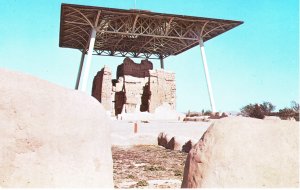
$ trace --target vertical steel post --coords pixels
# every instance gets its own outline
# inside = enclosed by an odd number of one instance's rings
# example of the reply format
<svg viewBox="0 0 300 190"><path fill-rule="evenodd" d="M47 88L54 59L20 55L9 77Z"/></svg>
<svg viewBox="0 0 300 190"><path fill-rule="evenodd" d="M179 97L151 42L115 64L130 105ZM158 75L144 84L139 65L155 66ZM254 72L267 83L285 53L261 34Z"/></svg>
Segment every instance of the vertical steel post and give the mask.
<svg viewBox="0 0 300 190"><path fill-rule="evenodd" d="M78 72L76 83L75 88L77 91L79 86L81 74L83 66L83 64L85 56L85 51L83 48L82 53L82 54L80 63L78 71Z"/></svg>
<svg viewBox="0 0 300 190"><path fill-rule="evenodd" d="M94 51L94 46L96 37L96 33L97 33L95 28L92 28L92 30L90 40L88 52L87 56L87 60L84 68L83 78L81 87L81 91L84 91L85 93L86 90L88 79L89 72L91 64L93 49Z"/></svg>
<svg viewBox="0 0 300 190"><path fill-rule="evenodd" d="M164 69L164 63L163 58L164 57L160 56L160 61L161 69Z"/></svg>
<svg viewBox="0 0 300 190"><path fill-rule="evenodd" d="M204 39L200 38L200 43L199 41L202 58L202 60L204 68L206 79L207 85L210 101L212 112L215 113L216 111L214 98L212 90L210 78L208 70L207 62L206 57L204 46L203 40Z"/></svg>

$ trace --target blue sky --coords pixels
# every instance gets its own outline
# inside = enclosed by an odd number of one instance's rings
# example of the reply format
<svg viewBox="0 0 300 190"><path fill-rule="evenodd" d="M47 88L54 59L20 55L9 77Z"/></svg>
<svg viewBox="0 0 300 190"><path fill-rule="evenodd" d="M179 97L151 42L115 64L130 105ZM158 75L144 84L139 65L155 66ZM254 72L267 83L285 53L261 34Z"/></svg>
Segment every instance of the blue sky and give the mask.
<svg viewBox="0 0 300 190"><path fill-rule="evenodd" d="M250 103L259 103L263 101L270 101L280 109L290 105L290 101L295 100L299 101L299 5L298 0L191 0L187 1L179 0L137 0L137 8L156 12L238 20L244 21L244 24L205 43L207 59L217 111L237 111L243 106ZM78 50L62 48L58 48L59 36L60 10L61 3L69 3L127 9L134 8L134 0L53 0L49 1L33 0L0 0L0 52L1 58L0 67L30 74L68 88L74 88L81 54ZM177 56L172 56L165 59L165 69L176 72L177 92L177 110L183 112L188 110L197 111L204 109L210 109L209 99L205 79L204 71L199 47L195 47ZM104 65L108 65L114 73L118 64L122 63L123 58L94 56L92 62L88 87L88 93L90 93L93 77ZM159 61L153 60L154 68L160 68Z"/></svg>

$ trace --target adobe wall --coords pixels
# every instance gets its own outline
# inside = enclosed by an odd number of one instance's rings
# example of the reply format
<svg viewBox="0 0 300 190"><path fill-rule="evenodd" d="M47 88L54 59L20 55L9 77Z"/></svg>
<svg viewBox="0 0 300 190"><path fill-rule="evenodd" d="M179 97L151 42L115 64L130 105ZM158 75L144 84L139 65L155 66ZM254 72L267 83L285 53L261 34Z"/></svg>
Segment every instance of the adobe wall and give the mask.
<svg viewBox="0 0 300 190"><path fill-rule="evenodd" d="M120 64L117 68L117 73L116 78L122 77L126 75L141 78L149 77L149 70L152 70L153 68L153 63L147 60L142 60L140 64L135 63L134 61L129 58L125 58L122 64Z"/></svg>
<svg viewBox="0 0 300 190"><path fill-rule="evenodd" d="M153 70L153 64L147 60L142 60L140 64L135 63L129 58L125 58L122 64L117 67L116 79L111 80L111 71L106 67L98 72L94 79L92 95L103 104L106 110L111 111L112 115L117 115L123 112L128 113L132 113L142 111L142 112L147 111L153 113L157 107L162 105L165 102L169 104L175 111L176 107L176 90L175 73L159 69Z"/></svg>
<svg viewBox="0 0 300 190"><path fill-rule="evenodd" d="M94 78L93 83L92 92L92 96L94 97L101 102L105 110L111 110L112 108L112 95L111 97L112 91L112 80L111 71L107 66L103 66L105 67L101 69Z"/></svg>
<svg viewBox="0 0 300 190"><path fill-rule="evenodd" d="M166 70L150 70L149 73L150 73L149 82L149 90L151 94L149 101L149 112L154 112L157 107L161 105L165 102L169 104L175 111L176 107L176 88L175 73L164 71Z"/></svg>

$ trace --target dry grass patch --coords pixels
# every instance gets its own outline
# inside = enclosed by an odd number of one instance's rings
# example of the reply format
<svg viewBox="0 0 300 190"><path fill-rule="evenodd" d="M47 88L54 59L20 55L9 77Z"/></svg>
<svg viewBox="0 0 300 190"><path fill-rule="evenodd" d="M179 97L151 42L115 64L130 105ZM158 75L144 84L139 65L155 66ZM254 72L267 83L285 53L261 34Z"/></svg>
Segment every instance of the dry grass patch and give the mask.
<svg viewBox="0 0 300 190"><path fill-rule="evenodd" d="M182 178L184 166L187 155L188 154L183 152L177 151L172 151L159 146L151 145L139 145L137 146L127 147L113 146L112 150L114 166L114 180L115 188L145 188L149 187L154 188L180 188L180 182ZM149 180L162 182L164 184L155 184L149 182Z"/></svg>

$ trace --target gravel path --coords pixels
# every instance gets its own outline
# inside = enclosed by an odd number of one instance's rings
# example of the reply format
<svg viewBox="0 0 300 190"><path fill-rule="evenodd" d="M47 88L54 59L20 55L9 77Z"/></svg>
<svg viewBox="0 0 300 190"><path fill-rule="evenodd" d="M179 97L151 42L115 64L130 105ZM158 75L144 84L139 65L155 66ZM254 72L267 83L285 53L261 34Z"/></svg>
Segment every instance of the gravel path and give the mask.
<svg viewBox="0 0 300 190"><path fill-rule="evenodd" d="M125 147L119 146L113 146L112 150L114 169L114 180L115 188L180 188L181 184L184 166L187 155L188 154L183 152L177 151L172 151L159 146L153 145L137 145L135 146L129 146Z"/></svg>

